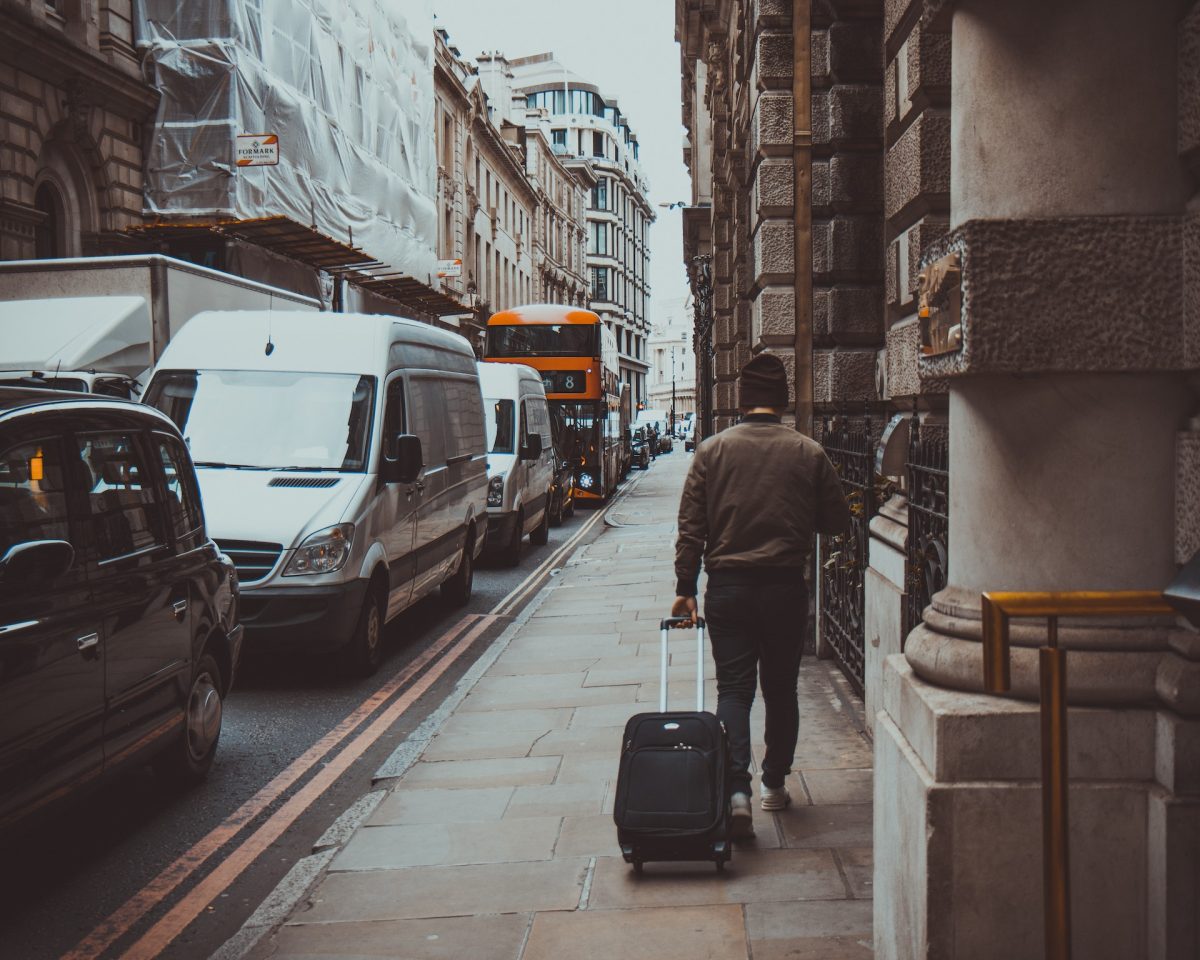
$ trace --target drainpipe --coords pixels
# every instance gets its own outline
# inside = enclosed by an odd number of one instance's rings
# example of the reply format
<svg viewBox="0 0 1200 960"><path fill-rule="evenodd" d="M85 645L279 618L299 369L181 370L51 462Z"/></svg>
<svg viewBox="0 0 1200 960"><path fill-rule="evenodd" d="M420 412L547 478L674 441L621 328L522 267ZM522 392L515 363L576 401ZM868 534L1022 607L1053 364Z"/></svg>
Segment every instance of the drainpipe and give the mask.
<svg viewBox="0 0 1200 960"><path fill-rule="evenodd" d="M796 429L810 437L813 432L812 240L811 167L812 144L811 127L811 0L792 0L794 137L793 142L794 182L794 202L795 398Z"/></svg>

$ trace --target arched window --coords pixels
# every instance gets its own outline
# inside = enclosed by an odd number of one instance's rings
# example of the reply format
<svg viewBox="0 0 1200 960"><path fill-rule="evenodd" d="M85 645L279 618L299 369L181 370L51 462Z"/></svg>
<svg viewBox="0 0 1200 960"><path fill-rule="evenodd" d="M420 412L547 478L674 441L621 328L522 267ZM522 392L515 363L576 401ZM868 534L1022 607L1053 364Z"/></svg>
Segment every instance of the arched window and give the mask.
<svg viewBox="0 0 1200 960"><path fill-rule="evenodd" d="M51 182L43 182L37 189L35 195L35 208L45 215L42 222L35 227L35 256L39 259L59 258L66 255L64 240L65 227L64 218L64 204L57 188Z"/></svg>

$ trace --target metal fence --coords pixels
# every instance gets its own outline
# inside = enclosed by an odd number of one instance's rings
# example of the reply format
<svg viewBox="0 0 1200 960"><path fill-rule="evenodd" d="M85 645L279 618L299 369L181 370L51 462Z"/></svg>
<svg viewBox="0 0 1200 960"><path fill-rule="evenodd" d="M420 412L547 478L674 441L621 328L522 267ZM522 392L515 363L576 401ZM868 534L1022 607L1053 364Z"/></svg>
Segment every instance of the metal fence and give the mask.
<svg viewBox="0 0 1200 960"><path fill-rule="evenodd" d="M909 452L907 467L909 524L907 548L904 637L923 619L923 612L930 602L931 597L946 586L948 573L948 512L949 478L948 443L944 433L931 431L921 427L918 416L914 414L911 422Z"/></svg>
<svg viewBox="0 0 1200 960"><path fill-rule="evenodd" d="M819 439L838 473L851 509L851 529L848 534L820 538L820 621L818 627L824 644L833 651L848 679L861 694L864 680L865 636L865 573L869 558L869 523L878 506L875 471L875 448L878 438L869 415L854 420L840 415L821 419Z"/></svg>

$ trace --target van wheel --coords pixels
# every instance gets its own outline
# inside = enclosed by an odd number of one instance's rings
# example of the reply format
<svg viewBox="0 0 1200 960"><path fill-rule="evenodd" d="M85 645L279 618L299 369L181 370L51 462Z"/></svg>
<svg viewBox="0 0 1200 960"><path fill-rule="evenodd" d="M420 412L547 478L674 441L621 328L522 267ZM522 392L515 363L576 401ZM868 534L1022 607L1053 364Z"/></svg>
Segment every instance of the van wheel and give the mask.
<svg viewBox="0 0 1200 960"><path fill-rule="evenodd" d="M348 646L349 659L348 665L353 674L359 676L370 676L379 668L382 658L384 615L380 589L372 584L368 589L360 616Z"/></svg>
<svg viewBox="0 0 1200 960"><path fill-rule="evenodd" d="M544 545L548 542L549 532L549 498L547 498L547 504L543 512L543 517L540 523L530 534L530 540L531 544L540 546Z"/></svg>
<svg viewBox="0 0 1200 960"><path fill-rule="evenodd" d="M522 509L517 515L510 541L502 550L500 557L503 566L516 567L520 564L523 535L524 514Z"/></svg>
<svg viewBox="0 0 1200 960"><path fill-rule="evenodd" d="M560 489L557 497L553 498L552 502L553 510L550 514L549 524L555 528L561 526L564 521L565 511L565 502L566 494L564 490Z"/></svg>
<svg viewBox="0 0 1200 960"><path fill-rule="evenodd" d="M564 518L572 518L575 514L575 502L573 492L569 503L566 503L562 511ZM567 495L564 492L564 501Z"/></svg>
<svg viewBox="0 0 1200 960"><path fill-rule="evenodd" d="M214 658L205 652L194 666L184 717L184 730L172 745L154 761L154 770L163 778L182 785L194 785L204 780L214 761L220 737L223 716L222 681L220 670Z"/></svg>
<svg viewBox="0 0 1200 960"><path fill-rule="evenodd" d="M458 568L454 575L441 584L440 591L443 599L453 607L461 607L467 605L471 597L473 585L474 543L472 537L468 536Z"/></svg>

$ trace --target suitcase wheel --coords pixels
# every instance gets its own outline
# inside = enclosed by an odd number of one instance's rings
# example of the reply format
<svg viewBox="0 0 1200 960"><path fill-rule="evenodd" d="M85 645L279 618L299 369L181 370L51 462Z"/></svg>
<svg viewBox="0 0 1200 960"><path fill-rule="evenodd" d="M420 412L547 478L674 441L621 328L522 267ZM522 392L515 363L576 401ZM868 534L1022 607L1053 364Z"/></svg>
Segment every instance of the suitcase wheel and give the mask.
<svg viewBox="0 0 1200 960"><path fill-rule="evenodd" d="M643 861L639 860L633 860L632 862L634 873L640 875L643 873L644 866L643 865Z"/></svg>
<svg viewBox="0 0 1200 960"><path fill-rule="evenodd" d="M718 860L715 862L715 866L718 873L725 873L725 866L726 862L723 860Z"/></svg>

